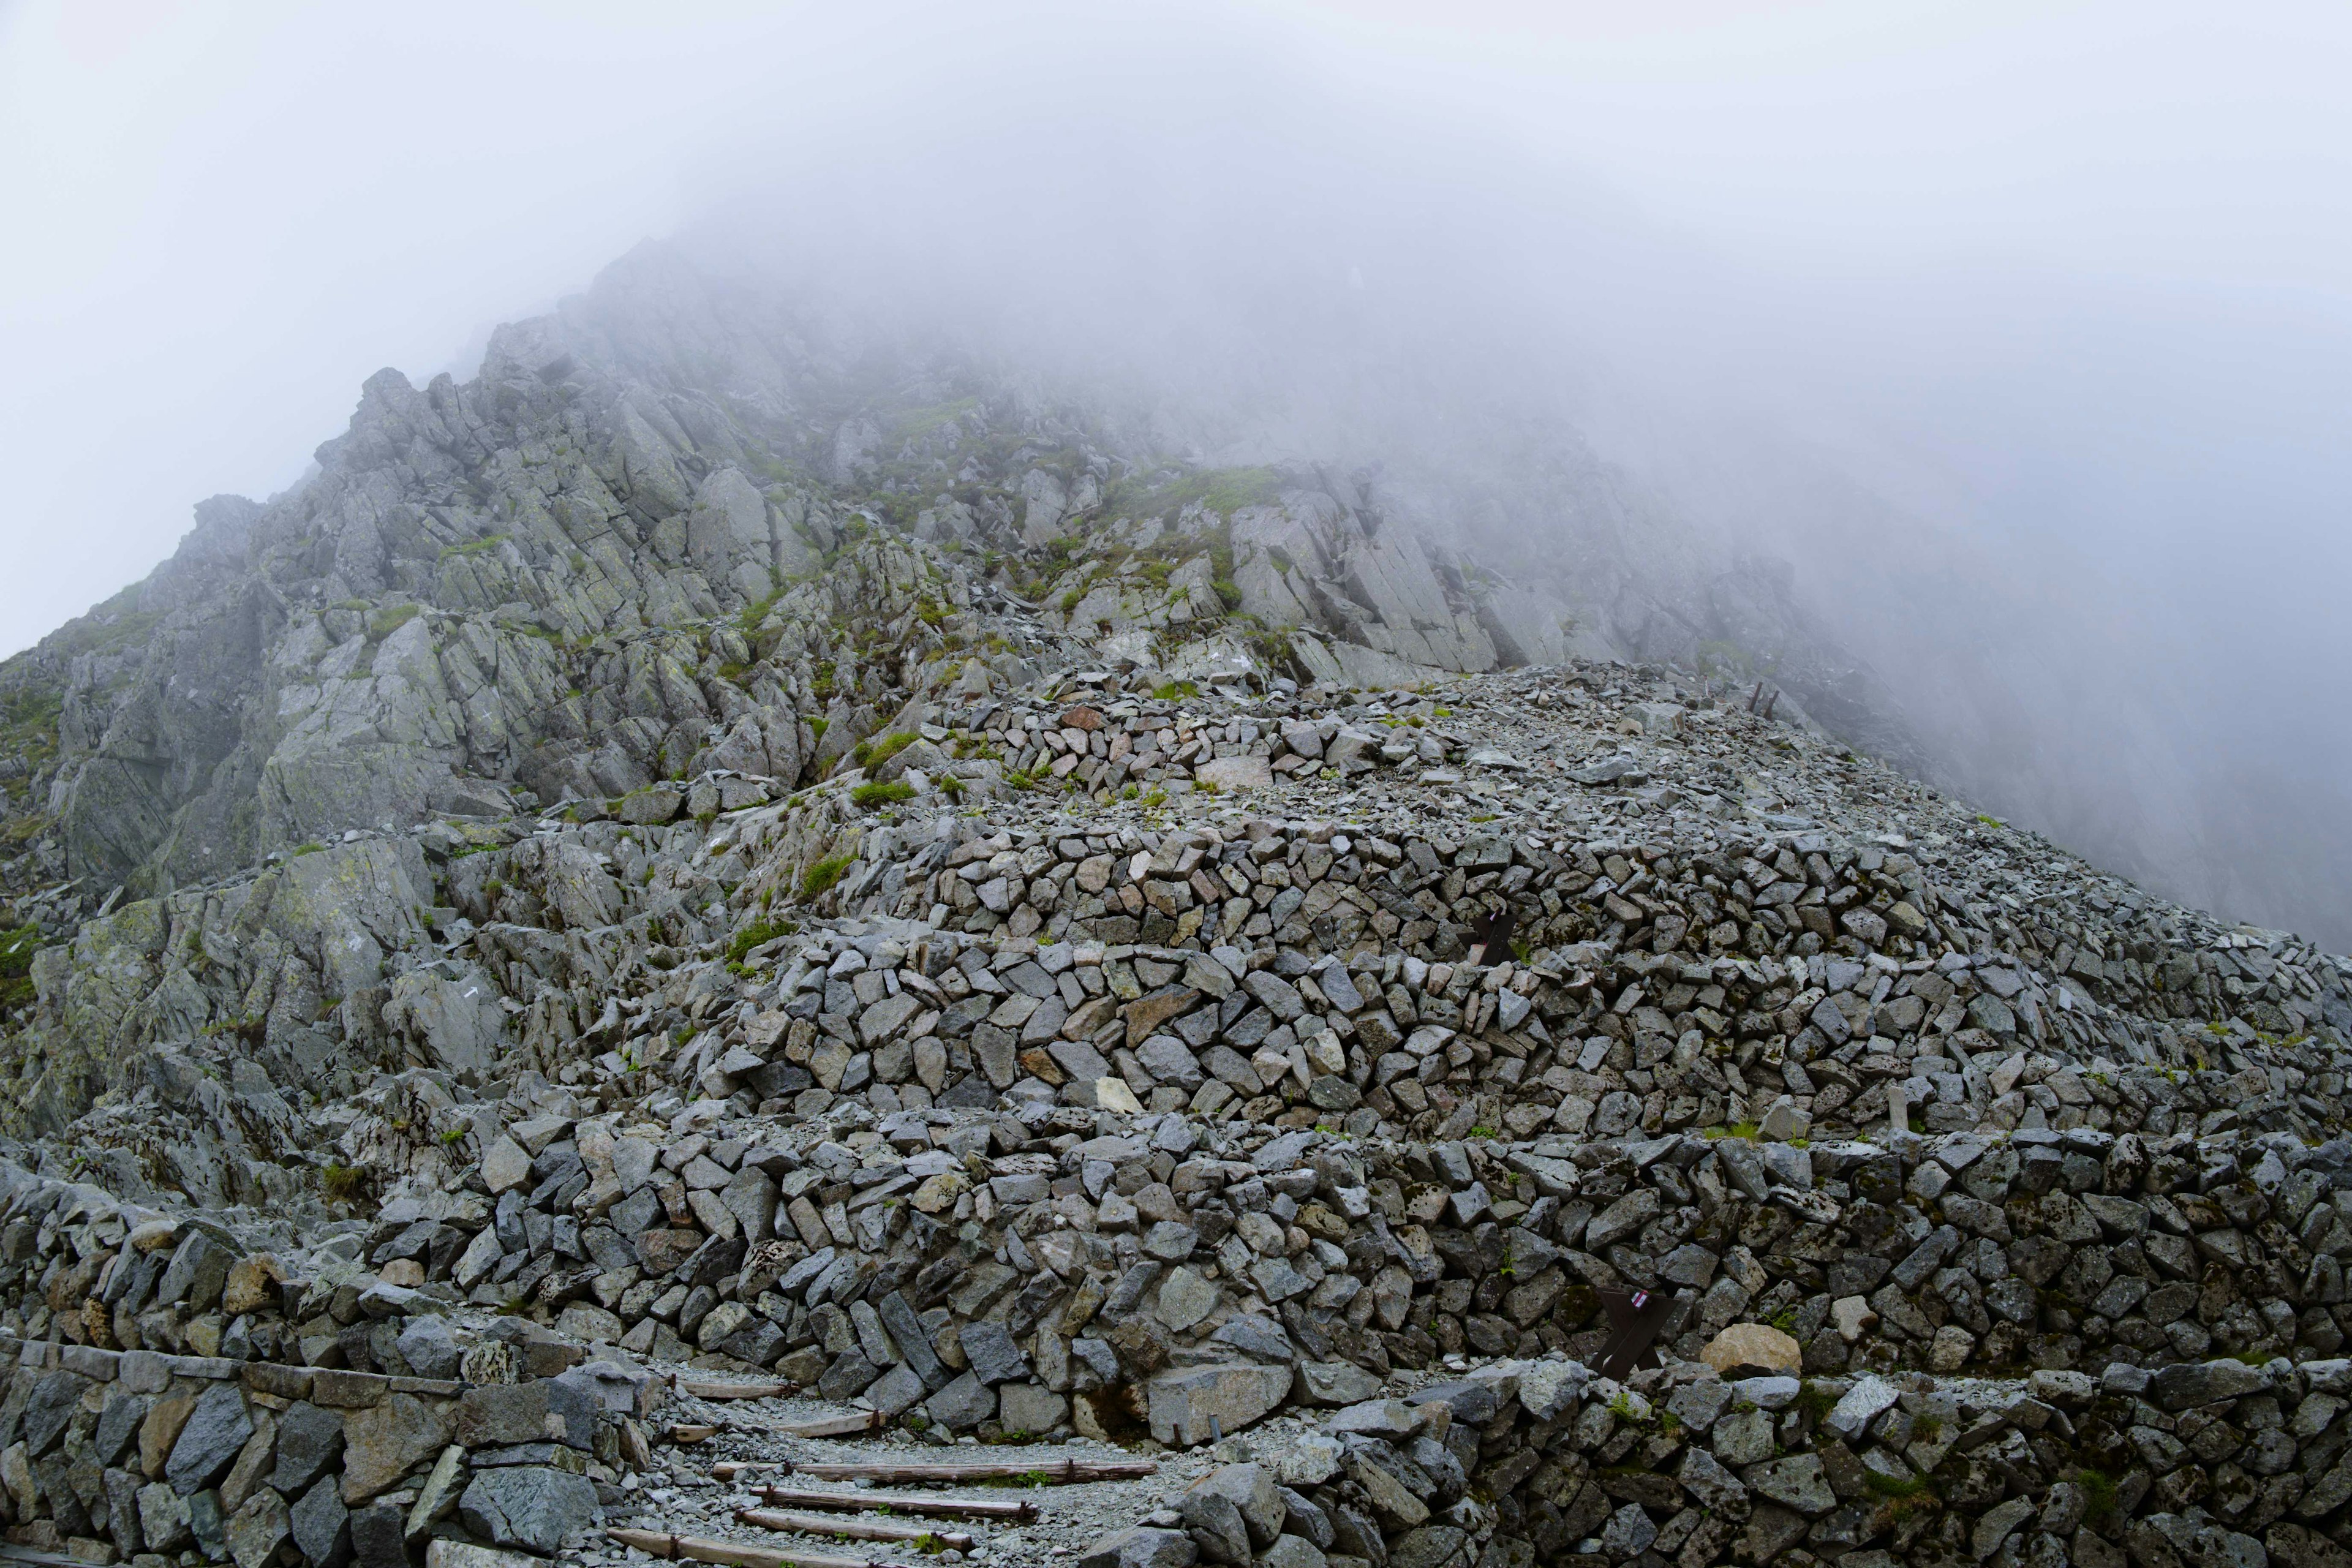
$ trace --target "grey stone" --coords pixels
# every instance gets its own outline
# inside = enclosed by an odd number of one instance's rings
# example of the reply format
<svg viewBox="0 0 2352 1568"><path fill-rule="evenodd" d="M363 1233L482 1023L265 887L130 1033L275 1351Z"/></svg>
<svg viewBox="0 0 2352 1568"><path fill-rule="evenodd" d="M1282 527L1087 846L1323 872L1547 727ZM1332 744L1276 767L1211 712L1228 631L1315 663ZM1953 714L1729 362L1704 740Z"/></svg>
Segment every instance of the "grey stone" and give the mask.
<svg viewBox="0 0 2352 1568"><path fill-rule="evenodd" d="M1857 1440L1875 1419L1896 1402L1900 1393L1893 1384L1873 1373L1860 1378L1823 1418L1823 1426L1850 1441Z"/></svg>
<svg viewBox="0 0 2352 1568"><path fill-rule="evenodd" d="M202 1394L173 1447L165 1468L165 1479L184 1497L216 1483L227 1471L255 1430L240 1386L232 1381L212 1384Z"/></svg>
<svg viewBox="0 0 2352 1568"><path fill-rule="evenodd" d="M163 1553L174 1552L190 1545L194 1540L187 1501L171 1484L160 1481L140 1488L137 1494L141 1533L149 1552Z"/></svg>
<svg viewBox="0 0 2352 1568"><path fill-rule="evenodd" d="M983 1321L966 1324L961 1331L961 1343L971 1373L990 1384L1026 1379L1032 1373L1028 1363L1003 1323Z"/></svg>
<svg viewBox="0 0 2352 1568"><path fill-rule="evenodd" d="M379 1502L353 1511L349 1518L353 1559L359 1568L405 1568L408 1563L404 1525L405 1510L396 1503Z"/></svg>
<svg viewBox="0 0 2352 1568"><path fill-rule="evenodd" d="M454 1443L446 1447L418 1490L404 1528L411 1538L423 1534L429 1526L453 1510L467 1473L467 1451ZM534 1459L542 1464L554 1460L559 1468L582 1469L579 1452L559 1444L529 1445ZM481 1450L478 1456L487 1464L493 1454L501 1457L515 1450Z"/></svg>
<svg viewBox="0 0 2352 1568"><path fill-rule="evenodd" d="M226 1522L223 1538L238 1568L267 1568L274 1563L279 1547L289 1538L289 1524L287 1506L278 1492L265 1487L257 1490Z"/></svg>
<svg viewBox="0 0 2352 1568"><path fill-rule="evenodd" d="M93 1435L94 1454L100 1466L116 1464L137 1436L139 1426L144 1420L151 1405L149 1396L118 1389L109 1395Z"/></svg>
<svg viewBox="0 0 2352 1568"><path fill-rule="evenodd" d="M2270 1387L2269 1378L2262 1369L2226 1360L2197 1363L2180 1363L2160 1368L2152 1374L2147 1390L2149 1400L2164 1410L2179 1411L2263 1392Z"/></svg>
<svg viewBox="0 0 2352 1568"><path fill-rule="evenodd" d="M205 1228L189 1228L157 1284L153 1300L164 1304L181 1303L191 1315L209 1309L218 1302L230 1268L239 1256L230 1246Z"/></svg>
<svg viewBox="0 0 2352 1568"><path fill-rule="evenodd" d="M352 1547L349 1511L341 1496L339 1478L328 1474L310 1484L289 1511L289 1530L296 1544L313 1568L340 1568L351 1559Z"/></svg>
<svg viewBox="0 0 2352 1568"><path fill-rule="evenodd" d="M1065 1424L1069 1413L1069 1403L1063 1395L1031 1382L1005 1382L998 1389L1000 1424L1005 1431L1044 1435Z"/></svg>
<svg viewBox="0 0 2352 1568"><path fill-rule="evenodd" d="M446 1321L437 1316L426 1315L413 1318L395 1342L396 1349L416 1376L437 1379L455 1379L463 1354Z"/></svg>
<svg viewBox="0 0 2352 1568"><path fill-rule="evenodd" d="M206 1488L187 1497L191 1531L197 1548L209 1561L219 1562L226 1557L226 1521L217 1490Z"/></svg>
<svg viewBox="0 0 2352 1568"><path fill-rule="evenodd" d="M884 1415L897 1417L913 1409L922 1396L922 1378L915 1374L915 1368L902 1361L866 1387L863 1399Z"/></svg>
<svg viewBox="0 0 2352 1568"><path fill-rule="evenodd" d="M1445 1568L1461 1551L1468 1533L1456 1526L1432 1524L1412 1529L1389 1547L1388 1568Z"/></svg>
<svg viewBox="0 0 2352 1568"><path fill-rule="evenodd" d="M997 1400L994 1389L967 1370L926 1401L923 1409L929 1417L952 1431L968 1430L996 1415Z"/></svg>
<svg viewBox="0 0 2352 1568"><path fill-rule="evenodd" d="M372 1407L349 1412L345 1420L345 1446L341 1480L344 1501L354 1505L392 1488L415 1466L450 1442L450 1426L438 1409L412 1394L396 1392ZM553 1379L520 1386L538 1389L552 1384ZM543 1431L530 1434L533 1438L548 1435ZM476 1388L469 1394L490 1392Z"/></svg>
<svg viewBox="0 0 2352 1568"><path fill-rule="evenodd" d="M540 1568L541 1560L528 1554L506 1551L446 1537L436 1537L426 1543L425 1568Z"/></svg>
<svg viewBox="0 0 2352 1568"><path fill-rule="evenodd" d="M1721 1417L1713 1428L1711 1446L1714 1455L1722 1464L1737 1468L1759 1462L1770 1455L1775 1445L1773 1420L1769 1412L1759 1409L1736 1410Z"/></svg>
<svg viewBox="0 0 2352 1568"><path fill-rule="evenodd" d="M276 1468L268 1483L283 1495L304 1493L313 1480L332 1466L341 1454L344 1440L341 1418L333 1412L302 1400L289 1406L279 1415L276 1448Z"/></svg>
<svg viewBox="0 0 2352 1568"><path fill-rule="evenodd" d="M1196 1482L1181 1497L1177 1507L1204 1561L1224 1563L1249 1563L1255 1550L1267 1546L1279 1536L1286 1510L1272 1474L1264 1465L1247 1463L1223 1466Z"/></svg>
<svg viewBox="0 0 2352 1568"><path fill-rule="evenodd" d="M898 1292L892 1291L877 1305L877 1315L908 1366L911 1367L928 1390L943 1386L951 1374L941 1365L912 1310Z"/></svg>
<svg viewBox="0 0 2352 1568"><path fill-rule="evenodd" d="M1611 1516L1601 1533L1601 1551L1613 1562L1630 1561L1647 1550L1657 1535L1657 1527L1639 1503L1627 1502L1617 1509Z"/></svg>
<svg viewBox="0 0 2352 1568"><path fill-rule="evenodd" d="M1260 1554L1257 1561L1261 1568L1327 1568L1328 1559L1323 1549L1315 1542L1297 1534L1285 1534Z"/></svg>
<svg viewBox="0 0 2352 1568"><path fill-rule="evenodd" d="M145 1550L141 1526L139 1501L140 1478L122 1468L108 1468L103 1473L102 1482L109 1512L110 1531L120 1556L130 1557Z"/></svg>
<svg viewBox="0 0 2352 1568"><path fill-rule="evenodd" d="M546 1378L520 1384L483 1385L467 1389L457 1404L455 1440L468 1448L554 1439L585 1449L593 1446L601 1398L592 1384L571 1378Z"/></svg>
<svg viewBox="0 0 2352 1568"><path fill-rule="evenodd" d="M458 1513L467 1530L497 1545L519 1548L551 1557L567 1536L589 1529L600 1516L596 1490L587 1479L558 1469L513 1466L478 1472L459 1498Z"/></svg>
<svg viewBox="0 0 2352 1568"><path fill-rule="evenodd" d="M1248 1364L1198 1366L1153 1377L1148 1389L1148 1419L1154 1436L1164 1444L1189 1445L1210 1441L1214 1434L1231 1435L1256 1422L1280 1405L1290 1390L1292 1373L1288 1367Z"/></svg>
<svg viewBox="0 0 2352 1568"><path fill-rule="evenodd" d="M1197 1244L1197 1236L1192 1228L1174 1221L1161 1221L1154 1224L1141 1240L1142 1250L1150 1257L1167 1262L1181 1262L1192 1257Z"/></svg>
<svg viewBox="0 0 2352 1568"><path fill-rule="evenodd" d="M1714 1511L1728 1513L1745 1506L1748 1493L1741 1480L1706 1450L1694 1447L1687 1450L1675 1474L1680 1484L1696 1499L1700 1505Z"/></svg>
<svg viewBox="0 0 2352 1568"><path fill-rule="evenodd" d="M846 1403L860 1394L880 1376L880 1371L860 1350L852 1349L835 1358L818 1380L818 1389L824 1397L837 1404Z"/></svg>
<svg viewBox="0 0 2352 1568"><path fill-rule="evenodd" d="M1751 1492L1812 1518L1826 1513L1836 1506L1836 1498L1829 1483L1821 1458L1806 1454L1751 1465L1741 1475Z"/></svg>
<svg viewBox="0 0 2352 1568"><path fill-rule="evenodd" d="M1263 1315L1244 1313L1232 1316L1211 1335L1211 1342L1230 1347L1253 1359L1274 1363L1290 1364L1297 1360L1297 1352L1280 1324Z"/></svg>
<svg viewBox="0 0 2352 1568"><path fill-rule="evenodd" d="M1283 1532L1286 1536L1303 1538L1318 1547L1328 1550L1334 1544L1336 1537L1329 1515L1320 1504L1286 1485L1280 1489L1285 1511ZM1281 1466L1274 1466L1279 1482Z"/></svg>
<svg viewBox="0 0 2352 1568"><path fill-rule="evenodd" d="M1326 1430L1339 1435L1356 1434L1384 1438L1405 1438L1423 1428L1426 1419L1412 1405L1401 1399L1380 1399L1349 1406L1326 1421Z"/></svg>
<svg viewBox="0 0 2352 1568"><path fill-rule="evenodd" d="M1076 1568L1194 1568L1199 1552L1190 1535L1181 1531L1139 1526L1120 1531L1097 1543L1076 1559Z"/></svg>
<svg viewBox="0 0 2352 1568"><path fill-rule="evenodd" d="M1382 1386L1380 1379L1352 1363L1302 1363L1298 1369L1297 1393L1304 1404L1329 1406L1350 1405L1377 1398Z"/></svg>
<svg viewBox="0 0 2352 1568"><path fill-rule="evenodd" d="M1154 1312L1171 1331L1182 1334L1205 1320L1217 1309L1223 1297L1223 1289L1187 1266L1171 1269L1160 1287Z"/></svg>
<svg viewBox="0 0 2352 1568"><path fill-rule="evenodd" d="M63 1433L75 1410L79 1409L83 1391L89 1384L87 1380L71 1371L59 1370L44 1374L35 1384L25 1406L21 1429L28 1456L37 1458L47 1452Z"/></svg>

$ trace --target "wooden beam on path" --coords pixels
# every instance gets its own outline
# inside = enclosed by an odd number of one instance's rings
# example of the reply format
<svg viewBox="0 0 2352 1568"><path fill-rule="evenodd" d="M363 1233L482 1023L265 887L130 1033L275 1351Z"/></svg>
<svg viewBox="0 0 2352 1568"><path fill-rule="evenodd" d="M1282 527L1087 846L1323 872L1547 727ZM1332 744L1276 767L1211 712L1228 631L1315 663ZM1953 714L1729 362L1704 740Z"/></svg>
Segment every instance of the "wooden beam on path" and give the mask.
<svg viewBox="0 0 2352 1568"><path fill-rule="evenodd" d="M1063 1459L1050 1461L924 1464L793 1462L788 1473L817 1479L845 1480L866 1479L892 1484L914 1483L966 1484L992 1479L1017 1479L1046 1486L1139 1479L1157 1474L1159 1466L1152 1460L1102 1461Z"/></svg>
<svg viewBox="0 0 2352 1568"><path fill-rule="evenodd" d="M967 1532L881 1521L870 1521L842 1516L762 1509L741 1509L733 1516L740 1522L764 1529L862 1540L922 1544L936 1542L940 1549L970 1552L973 1545L973 1537Z"/></svg>
<svg viewBox="0 0 2352 1568"><path fill-rule="evenodd" d="M716 1401L788 1397L801 1393L802 1385L796 1382L773 1380L752 1383L725 1383L674 1376L672 1384L679 1394Z"/></svg>
<svg viewBox="0 0 2352 1568"><path fill-rule="evenodd" d="M764 1501L787 1507L844 1510L852 1511L886 1509L894 1512L1026 1523L1038 1518L1037 1505L1024 1499L990 1500L960 1500L919 1493L886 1493L869 1490L835 1491L770 1486L757 1489Z"/></svg>
<svg viewBox="0 0 2352 1568"><path fill-rule="evenodd" d="M861 1556L852 1557L801 1552L794 1549L749 1545L715 1539L614 1527L606 1530L607 1538L657 1557L719 1564L729 1568L917 1568L912 1563Z"/></svg>

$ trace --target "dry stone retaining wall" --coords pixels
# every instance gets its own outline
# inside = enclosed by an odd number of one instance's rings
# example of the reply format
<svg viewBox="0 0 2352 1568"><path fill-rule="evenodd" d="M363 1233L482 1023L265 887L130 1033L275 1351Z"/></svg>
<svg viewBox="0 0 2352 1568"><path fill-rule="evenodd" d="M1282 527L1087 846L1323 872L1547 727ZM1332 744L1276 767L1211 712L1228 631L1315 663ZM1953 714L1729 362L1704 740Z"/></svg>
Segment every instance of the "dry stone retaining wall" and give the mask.
<svg viewBox="0 0 2352 1568"><path fill-rule="evenodd" d="M1079 1568L1188 1568L1196 1562L1298 1568L1520 1568L1568 1563L1869 1568L1986 1563L2000 1568L2339 1568L2348 1562L2352 1362L2183 1363L2151 1373L2117 1363L2102 1377L2055 1370L2002 1383L1925 1376L1722 1379L1704 1366L1638 1375L1631 1387L1591 1376L1580 1363L1556 1359L1487 1363L1462 1378L1345 1408L1255 1458L1215 1470L1150 1519L1079 1558Z"/></svg>

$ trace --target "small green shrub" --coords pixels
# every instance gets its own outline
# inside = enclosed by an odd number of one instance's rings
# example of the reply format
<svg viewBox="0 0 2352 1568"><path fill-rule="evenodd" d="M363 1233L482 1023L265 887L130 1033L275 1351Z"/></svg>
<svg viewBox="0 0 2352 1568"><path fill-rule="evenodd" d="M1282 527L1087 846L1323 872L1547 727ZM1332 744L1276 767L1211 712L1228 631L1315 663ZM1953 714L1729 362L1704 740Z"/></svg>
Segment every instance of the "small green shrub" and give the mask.
<svg viewBox="0 0 2352 1568"><path fill-rule="evenodd" d="M1917 1497L1928 1491L1930 1484L1923 1478L1916 1476L1905 1478L1889 1475L1877 1470L1865 1468L1864 1472L1864 1485L1874 1496L1888 1499L1906 1499Z"/></svg>
<svg viewBox="0 0 2352 1568"><path fill-rule="evenodd" d="M815 900L836 885L855 860L850 856L838 856L823 858L808 868L803 874L800 892L803 900Z"/></svg>
<svg viewBox="0 0 2352 1568"><path fill-rule="evenodd" d="M751 951L776 938L798 931L797 923L761 919L736 933L730 941L727 956L730 963L740 963Z"/></svg>
<svg viewBox="0 0 2352 1568"><path fill-rule="evenodd" d="M915 792L911 785L901 780L887 783L868 783L856 786L850 793L850 800L860 808L872 808L883 805L906 801L912 798Z"/></svg>
<svg viewBox="0 0 2352 1568"><path fill-rule="evenodd" d="M2113 1516L2118 1506L2117 1488L2115 1480L2102 1472L2087 1468L2076 1469L2070 1478L2084 1492L2086 1500L2085 1519L2095 1525Z"/></svg>
<svg viewBox="0 0 2352 1568"><path fill-rule="evenodd" d="M850 752L853 764L862 768L877 768L920 738L918 734L899 732L880 739L861 742Z"/></svg>

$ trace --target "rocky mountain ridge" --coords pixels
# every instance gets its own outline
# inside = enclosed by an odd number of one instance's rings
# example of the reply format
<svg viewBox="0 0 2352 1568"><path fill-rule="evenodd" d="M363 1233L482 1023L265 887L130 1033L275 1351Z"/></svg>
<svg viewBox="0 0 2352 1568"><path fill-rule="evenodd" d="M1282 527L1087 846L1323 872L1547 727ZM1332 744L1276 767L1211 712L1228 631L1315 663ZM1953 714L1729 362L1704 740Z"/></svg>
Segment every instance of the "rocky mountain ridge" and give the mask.
<svg viewBox="0 0 2352 1568"><path fill-rule="evenodd" d="M2162 902L1852 750L1758 669L1581 657L1624 630L1430 545L1366 478L1184 462L966 366L878 355L641 259L555 317L501 331L477 381L377 379L311 483L265 506L221 498L155 576L3 668L11 842L0 1326L23 1349L0 1411L0 1488L16 1544L84 1556L454 1568L735 1551L754 1525L700 1505L699 1440L754 1463L813 1457L809 1401L887 1451L1038 1439L1163 1452L1185 1491L1121 1490L954 1549L978 1561L1449 1567L1577 1562L2338 1562L2352 1536L2342 1449L2352 963ZM1663 1301L1655 1367L1612 1360L1614 1316L1634 1294ZM667 1531L614 1545L583 1532L601 1515ZM315 1456L341 1443L364 1479L320 1486Z"/></svg>

